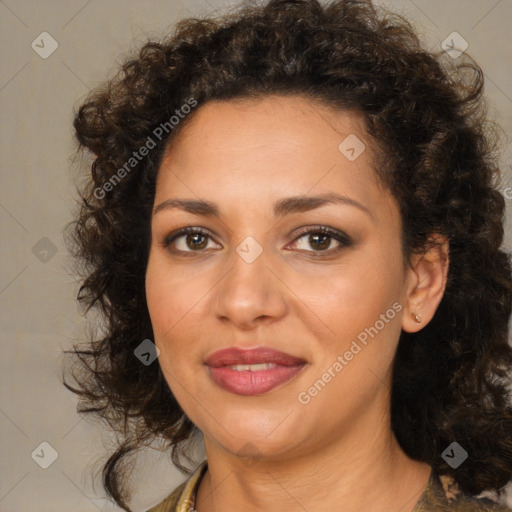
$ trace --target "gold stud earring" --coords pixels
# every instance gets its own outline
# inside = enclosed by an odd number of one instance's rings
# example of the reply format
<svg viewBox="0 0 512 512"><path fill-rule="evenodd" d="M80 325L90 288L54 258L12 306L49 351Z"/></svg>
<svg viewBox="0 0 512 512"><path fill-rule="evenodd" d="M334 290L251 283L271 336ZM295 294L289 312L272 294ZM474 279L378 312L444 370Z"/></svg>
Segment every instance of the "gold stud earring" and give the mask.
<svg viewBox="0 0 512 512"><path fill-rule="evenodd" d="M412 316L415 322L419 324L420 322L421 324L421 316L417 313L412 313Z"/></svg>

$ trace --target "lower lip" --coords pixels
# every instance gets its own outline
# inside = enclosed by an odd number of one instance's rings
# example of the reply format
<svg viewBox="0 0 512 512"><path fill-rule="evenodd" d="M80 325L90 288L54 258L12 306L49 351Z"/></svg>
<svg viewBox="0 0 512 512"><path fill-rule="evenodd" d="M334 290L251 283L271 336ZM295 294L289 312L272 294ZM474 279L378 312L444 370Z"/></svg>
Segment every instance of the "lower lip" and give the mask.
<svg viewBox="0 0 512 512"><path fill-rule="evenodd" d="M279 365L274 368L266 370L256 371L239 371L231 369L228 367L208 367L211 378L218 385L224 389L233 393L241 395L257 395L265 393L287 382L295 376L305 365L291 366L285 366Z"/></svg>

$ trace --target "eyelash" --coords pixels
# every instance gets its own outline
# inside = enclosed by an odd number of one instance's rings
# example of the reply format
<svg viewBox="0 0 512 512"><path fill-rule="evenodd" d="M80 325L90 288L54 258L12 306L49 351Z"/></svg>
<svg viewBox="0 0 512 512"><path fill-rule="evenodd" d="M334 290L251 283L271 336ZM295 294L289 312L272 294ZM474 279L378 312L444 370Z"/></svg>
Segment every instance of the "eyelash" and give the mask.
<svg viewBox="0 0 512 512"><path fill-rule="evenodd" d="M307 235L318 234L327 235L341 244L333 249L304 251L309 253L313 253L315 258L326 254L330 255L338 252L352 245L352 239L344 233L325 226L318 225L316 226L310 226L300 231L292 243L302 238ZM199 234L211 238L209 232L203 228L197 227L187 227L179 230L166 236L163 242L163 246L167 248L177 239L183 235L194 234ZM195 251L191 250L188 251L174 250L174 252L181 253L199 253L204 250Z"/></svg>

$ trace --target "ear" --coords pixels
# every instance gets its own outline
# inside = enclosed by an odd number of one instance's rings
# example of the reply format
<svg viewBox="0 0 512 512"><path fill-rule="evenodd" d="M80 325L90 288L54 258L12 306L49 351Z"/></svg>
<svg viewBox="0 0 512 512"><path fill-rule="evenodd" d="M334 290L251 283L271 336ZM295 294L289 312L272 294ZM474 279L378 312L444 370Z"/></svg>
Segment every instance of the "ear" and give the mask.
<svg viewBox="0 0 512 512"><path fill-rule="evenodd" d="M446 287L449 264L449 241L443 236L434 233L429 239L429 245L427 251L413 256L407 278L407 294L402 322L402 329L407 332L412 333L419 331L431 321L441 301Z"/></svg>

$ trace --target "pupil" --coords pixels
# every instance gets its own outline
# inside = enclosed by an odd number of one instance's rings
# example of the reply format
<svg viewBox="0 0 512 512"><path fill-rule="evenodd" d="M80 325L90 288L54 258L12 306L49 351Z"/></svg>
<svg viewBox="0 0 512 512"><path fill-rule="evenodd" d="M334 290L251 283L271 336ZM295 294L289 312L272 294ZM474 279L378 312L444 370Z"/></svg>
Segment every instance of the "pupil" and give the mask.
<svg viewBox="0 0 512 512"><path fill-rule="evenodd" d="M191 237L194 241L191 246L189 243L189 248L204 248L202 247L204 244L204 240L202 244L200 243L198 244L194 242L196 242L198 237L200 238L202 237L203 239L205 238L204 235L200 234L192 234L191 236L190 234L187 240L188 241L190 241Z"/></svg>
<svg viewBox="0 0 512 512"><path fill-rule="evenodd" d="M329 235L323 234L312 234L314 235L310 235L310 244L314 239L313 245L317 245L317 248L324 249L328 248L329 244ZM320 243L320 245L316 244L317 240L318 241L318 237L319 238L323 239L323 243ZM324 242L328 241L327 242L327 243Z"/></svg>

